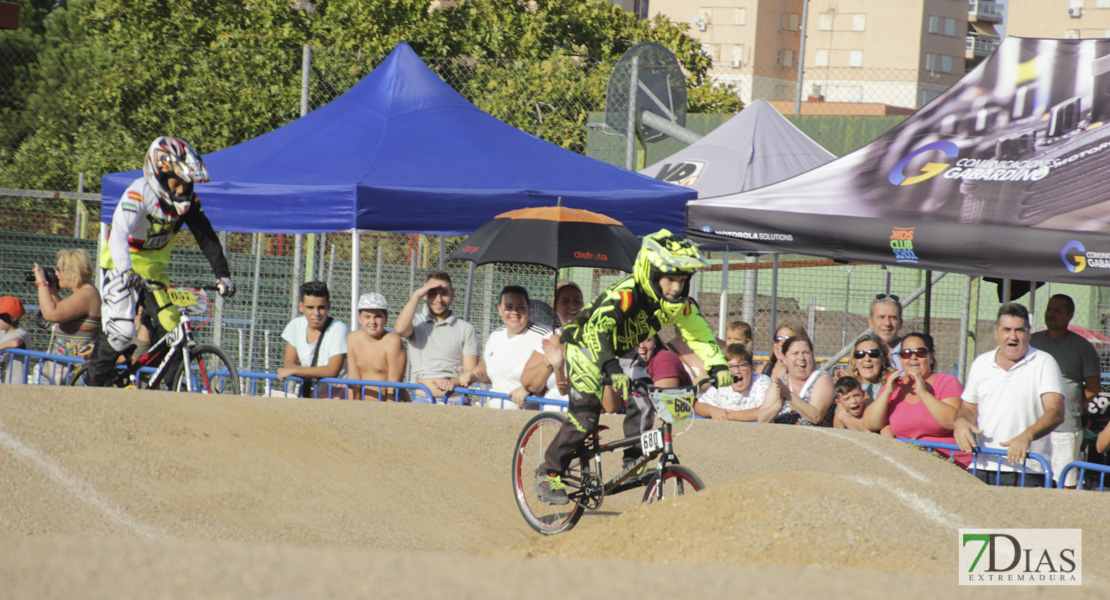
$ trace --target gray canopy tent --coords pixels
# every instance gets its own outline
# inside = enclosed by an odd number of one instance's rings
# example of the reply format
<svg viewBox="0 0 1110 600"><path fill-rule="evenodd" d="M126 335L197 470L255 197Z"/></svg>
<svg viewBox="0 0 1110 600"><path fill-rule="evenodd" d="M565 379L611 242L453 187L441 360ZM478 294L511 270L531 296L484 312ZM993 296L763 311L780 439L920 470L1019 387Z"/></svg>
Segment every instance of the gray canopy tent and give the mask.
<svg viewBox="0 0 1110 600"><path fill-rule="evenodd" d="M836 157L808 137L763 99L756 99L739 113L696 142L641 171L658 179L698 190L699 200L749 191L785 180L830 162ZM723 248L722 287L719 303L720 315L727 315L729 247L717 244L716 248ZM750 320L754 307L754 294L745 294L745 316ZM745 290L754 290L756 271L745 271ZM718 326L718 335L723 338L726 321L722 316Z"/></svg>

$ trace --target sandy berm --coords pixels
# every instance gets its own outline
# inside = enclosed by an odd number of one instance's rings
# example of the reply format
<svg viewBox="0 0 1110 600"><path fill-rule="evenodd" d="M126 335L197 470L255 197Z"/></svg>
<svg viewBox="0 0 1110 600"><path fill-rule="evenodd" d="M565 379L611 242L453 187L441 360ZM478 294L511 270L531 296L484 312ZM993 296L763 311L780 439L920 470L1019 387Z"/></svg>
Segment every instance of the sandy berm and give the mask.
<svg viewBox="0 0 1110 600"><path fill-rule="evenodd" d="M1 385L0 390L0 598L562 598L777 598L807 596L826 598L1007 597L1107 597L1110 593L1110 493L990 488L952 465L898 441L852 432L697 420L675 443L680 459L706 482L707 490L660 504L641 506L636 492L608 498L568 533L543 538L526 526L515 505L510 484L510 459L519 431L533 413L474 408L274 398L210 397L135 390L99 390ZM1080 588L957 586L957 529L963 528L1082 528L1084 585ZM620 417L604 417L603 423L620 430Z"/></svg>

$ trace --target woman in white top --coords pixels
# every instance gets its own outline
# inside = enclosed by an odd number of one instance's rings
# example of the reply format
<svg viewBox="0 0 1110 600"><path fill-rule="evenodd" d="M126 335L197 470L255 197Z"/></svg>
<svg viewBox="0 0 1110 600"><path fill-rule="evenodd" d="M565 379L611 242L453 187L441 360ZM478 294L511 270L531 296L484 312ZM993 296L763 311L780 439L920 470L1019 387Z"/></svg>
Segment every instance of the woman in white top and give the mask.
<svg viewBox="0 0 1110 600"><path fill-rule="evenodd" d="M526 289L520 286L506 286L501 293L497 309L504 325L492 332L487 340L477 369L460 377L460 384L465 387L476 382L491 383L491 391L511 395L511 400L489 399L485 405L492 408L516 409L525 408L524 398L529 394L520 381L527 361L536 345L552 333L546 326L531 321L528 294Z"/></svg>
<svg viewBox="0 0 1110 600"><path fill-rule="evenodd" d="M546 398L568 401L568 383L564 359L564 349L558 340L563 327L568 323L580 312L584 305L583 294L578 285L569 281L557 282L553 305L560 325L551 336L542 340L536 347L527 363L521 381L531 395L542 395Z"/></svg>

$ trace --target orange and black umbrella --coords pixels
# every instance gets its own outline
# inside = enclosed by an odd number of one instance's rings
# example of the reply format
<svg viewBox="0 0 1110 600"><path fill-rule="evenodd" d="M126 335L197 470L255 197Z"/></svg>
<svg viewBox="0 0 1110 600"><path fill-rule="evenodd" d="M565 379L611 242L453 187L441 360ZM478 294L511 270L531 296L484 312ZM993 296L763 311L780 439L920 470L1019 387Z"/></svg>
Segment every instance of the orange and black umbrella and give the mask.
<svg viewBox="0 0 1110 600"><path fill-rule="evenodd" d="M447 260L470 260L478 265L498 262L540 264L556 269L573 266L614 269L631 272L640 243L637 237L618 221L604 215L585 210L557 206L519 209L500 214L482 226L454 250Z"/></svg>

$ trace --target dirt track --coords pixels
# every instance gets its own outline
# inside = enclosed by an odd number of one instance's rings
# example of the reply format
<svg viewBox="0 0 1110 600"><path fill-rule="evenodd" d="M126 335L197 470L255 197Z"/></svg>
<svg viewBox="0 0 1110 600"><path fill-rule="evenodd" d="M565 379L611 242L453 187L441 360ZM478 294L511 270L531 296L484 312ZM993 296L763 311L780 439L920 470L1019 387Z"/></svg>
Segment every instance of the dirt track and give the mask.
<svg viewBox="0 0 1110 600"><path fill-rule="evenodd" d="M977 597L1032 595L1104 597L1110 577L1110 494L990 488L948 464L896 441L848 432L699 421L675 443L684 463L697 471L710 489L663 505L637 506L630 494L609 498L597 515L588 512L574 531L547 539L532 533L518 514L509 486L509 458L518 433L530 414L482 409L287 399L201 398L153 392L0 386L0 598L185 598L506 597L545 598L566 595L565 583L591 597L625 597L634 581L640 595L651 597L698 594L699 598L819 594L823 597L914 597L936 592ZM1082 589L964 588L956 586L957 532L960 527L1009 528L1082 527L1085 585Z"/></svg>

